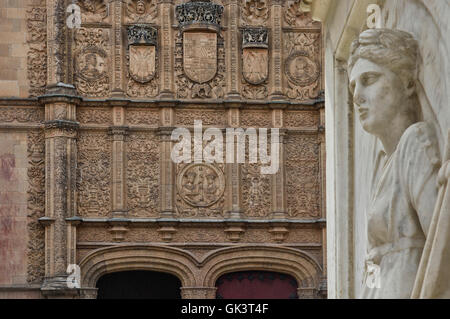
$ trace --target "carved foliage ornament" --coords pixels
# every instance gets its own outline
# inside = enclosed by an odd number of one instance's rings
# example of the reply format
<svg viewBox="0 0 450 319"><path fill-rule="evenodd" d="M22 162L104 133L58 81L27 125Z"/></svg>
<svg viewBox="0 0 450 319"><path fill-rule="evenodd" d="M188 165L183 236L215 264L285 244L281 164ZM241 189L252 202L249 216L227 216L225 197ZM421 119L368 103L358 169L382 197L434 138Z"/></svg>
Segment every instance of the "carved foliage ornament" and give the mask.
<svg viewBox="0 0 450 319"><path fill-rule="evenodd" d="M126 22L130 22L149 23L153 22L157 15L157 9L156 0L128 0L126 6Z"/></svg>
<svg viewBox="0 0 450 319"><path fill-rule="evenodd" d="M309 26L316 23L313 20L310 13L312 0L295 0L288 2L284 18L287 24L291 26Z"/></svg>
<svg viewBox="0 0 450 319"><path fill-rule="evenodd" d="M157 29L144 25L134 25L128 27L127 30L129 46L129 73L132 79L140 83L145 83L154 78L156 71L156 57Z"/></svg>
<svg viewBox="0 0 450 319"><path fill-rule="evenodd" d="M203 1L194 1L182 4L176 6L175 11L176 17L178 22L182 29L183 29L192 25L201 25L214 27L218 28L220 24L222 15L224 8L220 5L212 3L207 0Z"/></svg>

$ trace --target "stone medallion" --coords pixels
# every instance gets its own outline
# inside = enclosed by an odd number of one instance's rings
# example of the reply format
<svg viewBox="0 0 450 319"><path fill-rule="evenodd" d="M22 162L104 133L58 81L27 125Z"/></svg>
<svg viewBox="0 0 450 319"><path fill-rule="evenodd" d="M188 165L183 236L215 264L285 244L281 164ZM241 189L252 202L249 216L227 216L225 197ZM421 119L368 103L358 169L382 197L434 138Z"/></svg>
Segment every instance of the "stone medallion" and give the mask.
<svg viewBox="0 0 450 319"><path fill-rule="evenodd" d="M223 173L218 169L212 165L208 164L194 164L196 163L188 165L182 169L177 178L177 186L178 192L181 198L190 205L196 207L208 207L216 203L223 195L225 187L225 181Z"/></svg>
<svg viewBox="0 0 450 319"><path fill-rule="evenodd" d="M193 81L199 83L204 83L213 79L217 72L217 34L213 32L183 32L183 66L186 76Z"/></svg>
<svg viewBox="0 0 450 319"><path fill-rule="evenodd" d="M307 53L301 52L294 52L287 60L285 65L285 69L286 75L290 81L300 86L305 86L310 84L317 80L319 73L319 68L317 64L308 57Z"/></svg>
<svg viewBox="0 0 450 319"><path fill-rule="evenodd" d="M97 47L89 46L80 52L77 56L77 61L76 65L77 71L77 75L83 79L87 81L98 81L103 79L107 77L107 72L106 68L107 62L107 55L105 51Z"/></svg>

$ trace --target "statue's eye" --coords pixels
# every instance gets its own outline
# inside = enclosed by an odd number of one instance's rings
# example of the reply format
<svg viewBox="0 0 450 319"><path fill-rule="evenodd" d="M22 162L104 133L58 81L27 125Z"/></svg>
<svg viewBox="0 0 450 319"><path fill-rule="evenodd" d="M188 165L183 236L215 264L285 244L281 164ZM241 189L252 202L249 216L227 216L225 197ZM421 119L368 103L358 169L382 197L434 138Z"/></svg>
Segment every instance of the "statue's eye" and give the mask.
<svg viewBox="0 0 450 319"><path fill-rule="evenodd" d="M361 81L364 86L368 86L376 82L380 76L380 74L376 73L367 73L362 76Z"/></svg>

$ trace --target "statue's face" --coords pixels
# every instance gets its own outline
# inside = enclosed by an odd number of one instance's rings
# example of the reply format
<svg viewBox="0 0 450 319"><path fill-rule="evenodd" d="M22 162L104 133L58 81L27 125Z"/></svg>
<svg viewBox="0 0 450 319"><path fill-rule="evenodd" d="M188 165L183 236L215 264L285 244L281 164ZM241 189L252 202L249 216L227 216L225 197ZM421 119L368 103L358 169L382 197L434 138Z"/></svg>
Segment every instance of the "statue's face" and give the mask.
<svg viewBox="0 0 450 319"><path fill-rule="evenodd" d="M399 112L401 112L407 98L404 86L399 76L398 76L388 68L382 65L376 64L368 60L360 58L355 64L350 75L350 89L353 95L353 99L356 110L357 109L362 127L369 133L376 135L386 133L384 131L389 129L390 120L394 118Z"/></svg>

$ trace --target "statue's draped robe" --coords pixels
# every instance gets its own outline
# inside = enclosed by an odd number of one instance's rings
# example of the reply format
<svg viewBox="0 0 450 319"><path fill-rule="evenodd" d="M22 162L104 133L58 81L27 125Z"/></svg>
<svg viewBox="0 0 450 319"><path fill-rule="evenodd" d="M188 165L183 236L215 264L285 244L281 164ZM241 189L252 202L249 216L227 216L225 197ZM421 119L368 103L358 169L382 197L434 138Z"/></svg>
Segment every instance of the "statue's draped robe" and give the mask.
<svg viewBox="0 0 450 319"><path fill-rule="evenodd" d="M412 125L404 132L394 153L381 164L384 166L378 179L367 214L368 226L368 249L366 259L366 278L368 269L379 266L379 288L373 287L364 280L361 298L410 298L413 288L427 234L431 221L438 190L437 185L438 162L439 155L437 146L431 130L425 122L420 122Z"/></svg>

